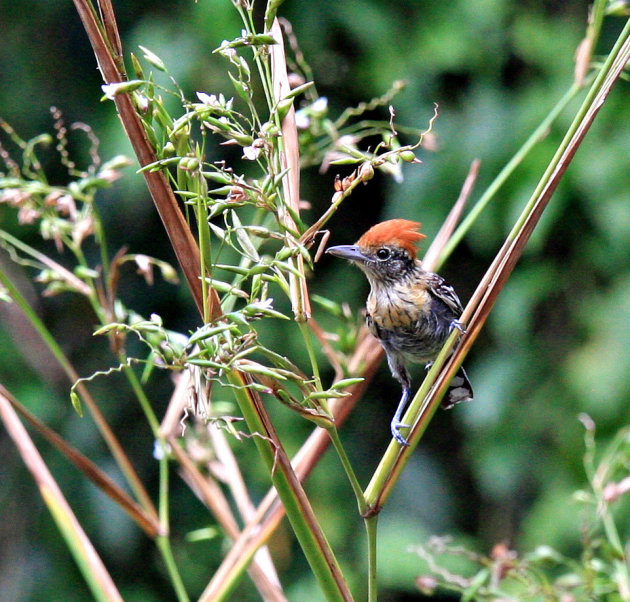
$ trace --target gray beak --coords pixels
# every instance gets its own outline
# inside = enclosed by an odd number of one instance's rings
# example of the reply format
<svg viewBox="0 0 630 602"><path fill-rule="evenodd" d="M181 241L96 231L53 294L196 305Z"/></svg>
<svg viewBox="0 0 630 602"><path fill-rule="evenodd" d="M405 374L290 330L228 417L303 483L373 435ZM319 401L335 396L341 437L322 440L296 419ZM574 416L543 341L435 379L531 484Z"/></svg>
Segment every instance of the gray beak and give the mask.
<svg viewBox="0 0 630 602"><path fill-rule="evenodd" d="M356 262L369 262L372 260L362 253L359 247L355 245L342 245L330 247L325 252L334 256Z"/></svg>

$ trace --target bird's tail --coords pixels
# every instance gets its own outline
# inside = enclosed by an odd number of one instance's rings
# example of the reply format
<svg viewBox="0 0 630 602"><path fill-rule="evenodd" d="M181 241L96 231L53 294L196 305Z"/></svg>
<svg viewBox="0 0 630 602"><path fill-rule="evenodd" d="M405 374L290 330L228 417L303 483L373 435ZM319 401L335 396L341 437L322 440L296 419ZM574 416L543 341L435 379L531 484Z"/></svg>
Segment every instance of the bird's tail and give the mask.
<svg viewBox="0 0 630 602"><path fill-rule="evenodd" d="M465 371L461 366L453 378L445 395L440 406L444 409L450 409L458 403L468 401L472 401L474 396L472 387Z"/></svg>

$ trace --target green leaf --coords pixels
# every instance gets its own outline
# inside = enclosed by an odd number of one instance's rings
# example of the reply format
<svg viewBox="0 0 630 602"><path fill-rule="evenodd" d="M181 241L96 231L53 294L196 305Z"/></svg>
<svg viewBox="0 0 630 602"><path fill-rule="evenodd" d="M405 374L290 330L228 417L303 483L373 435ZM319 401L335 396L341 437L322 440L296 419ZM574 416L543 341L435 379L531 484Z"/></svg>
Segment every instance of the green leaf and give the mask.
<svg viewBox="0 0 630 602"><path fill-rule="evenodd" d="M342 379L338 381L331 386L331 389L342 389L353 385L362 382L365 378L358 377L356 378L350 378Z"/></svg>
<svg viewBox="0 0 630 602"><path fill-rule="evenodd" d="M139 45L139 47L142 51L144 57L148 62L161 71L166 72L167 70L163 62L156 54L149 50L145 47Z"/></svg>

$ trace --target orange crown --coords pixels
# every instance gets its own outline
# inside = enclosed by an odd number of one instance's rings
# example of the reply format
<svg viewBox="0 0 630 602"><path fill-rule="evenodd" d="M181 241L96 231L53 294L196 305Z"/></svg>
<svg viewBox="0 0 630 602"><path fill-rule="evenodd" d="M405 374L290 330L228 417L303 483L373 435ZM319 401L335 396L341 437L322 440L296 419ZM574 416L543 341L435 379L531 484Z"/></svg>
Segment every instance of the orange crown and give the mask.
<svg viewBox="0 0 630 602"><path fill-rule="evenodd" d="M392 219L375 225L362 235L356 244L362 248L368 248L386 245L392 245L402 247L409 253L411 257L415 258L417 251L415 245L416 242L427 237L419 231L421 223L404 219Z"/></svg>

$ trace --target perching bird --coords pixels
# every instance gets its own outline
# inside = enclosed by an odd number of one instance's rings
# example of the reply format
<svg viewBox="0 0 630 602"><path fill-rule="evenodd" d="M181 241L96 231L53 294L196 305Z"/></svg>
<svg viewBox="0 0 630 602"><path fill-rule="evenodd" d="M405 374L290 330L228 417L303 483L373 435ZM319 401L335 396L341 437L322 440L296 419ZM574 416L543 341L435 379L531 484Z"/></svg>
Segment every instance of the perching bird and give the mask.
<svg viewBox="0 0 630 602"><path fill-rule="evenodd" d="M355 244L330 247L326 252L354 262L367 276L371 289L367 300L366 319L368 327L384 348L392 374L402 385L403 393L391 424L392 435L400 445L409 445L399 430L411 426L401 422L404 410L411 393L411 380L406 366L407 362L426 362L428 369L437 356L453 328L463 331L458 319L462 312L462 305L454 290L438 274L425 270L416 256L415 243L426 237L418 231L420 226L418 222L402 219L394 219L374 225ZM461 367L453 378L441 405L447 410L459 402L473 400L473 391L465 371Z"/></svg>

